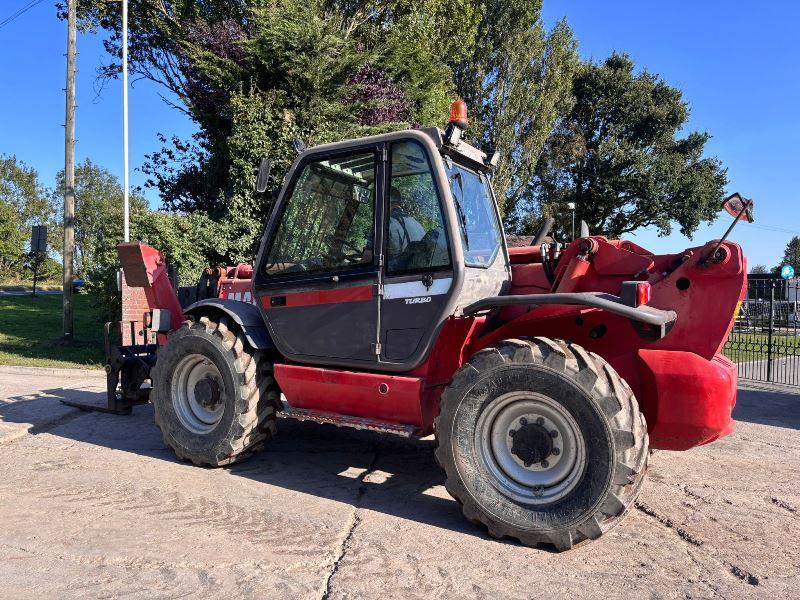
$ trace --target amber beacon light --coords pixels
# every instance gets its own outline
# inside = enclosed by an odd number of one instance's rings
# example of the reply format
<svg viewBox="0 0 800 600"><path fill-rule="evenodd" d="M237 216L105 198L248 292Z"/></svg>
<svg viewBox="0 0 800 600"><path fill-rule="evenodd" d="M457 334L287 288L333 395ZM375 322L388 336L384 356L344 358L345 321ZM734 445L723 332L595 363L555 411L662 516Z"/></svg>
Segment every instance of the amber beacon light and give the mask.
<svg viewBox="0 0 800 600"><path fill-rule="evenodd" d="M460 98L451 103L449 123L450 123L461 129L466 129L468 124L467 109L466 103Z"/></svg>

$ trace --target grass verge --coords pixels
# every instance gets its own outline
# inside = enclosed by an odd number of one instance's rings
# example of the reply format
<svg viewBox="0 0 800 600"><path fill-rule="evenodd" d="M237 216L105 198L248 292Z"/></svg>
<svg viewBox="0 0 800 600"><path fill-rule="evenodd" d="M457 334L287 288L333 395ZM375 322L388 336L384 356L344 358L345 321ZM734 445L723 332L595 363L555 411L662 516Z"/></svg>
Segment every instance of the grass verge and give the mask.
<svg viewBox="0 0 800 600"><path fill-rule="evenodd" d="M32 288L32 280L17 278L9 279L7 278L0 281L0 291L11 292L31 292ZM59 291L63 288L60 281L51 280L37 281L37 291Z"/></svg>
<svg viewBox="0 0 800 600"><path fill-rule="evenodd" d="M11 365L70 368L102 368L104 362L103 339L103 324L100 311L91 305L88 296L82 294L74 296L74 340L67 342L62 338L62 295L36 296L0 296L0 365Z"/></svg>
<svg viewBox="0 0 800 600"><path fill-rule="evenodd" d="M723 354L735 363L767 360L769 344L769 333L732 332L723 349ZM792 331L790 335L779 330L772 335L772 358L776 359L791 356L800 356L800 337Z"/></svg>

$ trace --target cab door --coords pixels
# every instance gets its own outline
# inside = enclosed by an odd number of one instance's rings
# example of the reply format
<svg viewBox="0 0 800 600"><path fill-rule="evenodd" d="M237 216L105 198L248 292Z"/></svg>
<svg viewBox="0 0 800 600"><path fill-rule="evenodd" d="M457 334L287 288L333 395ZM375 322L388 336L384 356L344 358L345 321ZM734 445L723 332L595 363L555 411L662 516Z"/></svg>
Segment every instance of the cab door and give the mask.
<svg viewBox="0 0 800 600"><path fill-rule="evenodd" d="M278 350L284 355L296 361L350 366L377 362L378 296L379 269L375 249L380 240L376 239L377 225L382 208L377 200L383 196L383 179L382 144L307 155L293 171L292 178L268 226L266 240L259 255L255 283L257 301Z"/></svg>
<svg viewBox="0 0 800 600"><path fill-rule="evenodd" d="M428 346L444 319L454 282L454 270L450 244L443 214L442 201L433 173L431 161L424 146L416 140L399 140L388 145L388 181L384 214L384 251L385 259L380 321L381 331L381 363L391 364L396 368L413 368L423 357Z"/></svg>

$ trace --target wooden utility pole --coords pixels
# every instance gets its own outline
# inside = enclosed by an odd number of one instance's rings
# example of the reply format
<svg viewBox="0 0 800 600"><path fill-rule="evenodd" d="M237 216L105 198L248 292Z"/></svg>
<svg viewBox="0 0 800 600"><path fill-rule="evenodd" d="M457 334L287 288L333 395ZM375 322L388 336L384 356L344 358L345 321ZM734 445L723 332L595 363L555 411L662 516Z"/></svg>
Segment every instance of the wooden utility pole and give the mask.
<svg viewBox="0 0 800 600"><path fill-rule="evenodd" d="M73 292L74 223L75 189L74 155L75 147L75 72L76 50L76 8L77 0L68 0L67 72L66 77L65 160L64 213L63 288L63 334L65 339L73 339Z"/></svg>

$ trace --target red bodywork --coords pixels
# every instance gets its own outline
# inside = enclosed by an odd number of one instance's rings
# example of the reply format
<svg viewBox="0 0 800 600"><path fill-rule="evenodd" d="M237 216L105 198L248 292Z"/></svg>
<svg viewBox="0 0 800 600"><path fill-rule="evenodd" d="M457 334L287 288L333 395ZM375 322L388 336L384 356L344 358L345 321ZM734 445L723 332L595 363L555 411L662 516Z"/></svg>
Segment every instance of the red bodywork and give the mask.
<svg viewBox="0 0 800 600"><path fill-rule="evenodd" d="M485 328L486 317L450 317L445 323L427 360L413 371L399 375L290 364L275 364L275 376L290 406L415 426L421 434L431 433L441 394L457 369L476 352L503 339L534 336L568 339L604 357L631 386L647 419L651 448L683 450L712 441L733 431L731 413L736 399L736 366L719 353L732 327L737 305L746 292L746 261L739 246L728 241L722 245L723 259L703 267L699 264L712 250L714 242L673 255L653 255L630 241L613 241L597 236L569 244L558 261L552 286L546 275L539 247L510 248L512 276L511 295L559 292L603 292L618 295L623 281L649 281L652 293L651 306L675 311L678 318L667 337L651 342L625 318L593 308L561 305L503 307L491 328ZM220 269L220 296L252 303L252 268L248 265ZM287 304L298 305L347 301L340 295L362 293L359 287L328 292L285 294ZM163 293L152 293L152 308L167 308Z"/></svg>

